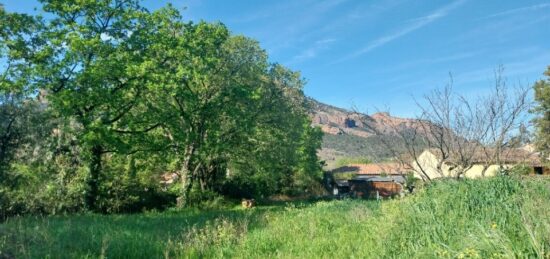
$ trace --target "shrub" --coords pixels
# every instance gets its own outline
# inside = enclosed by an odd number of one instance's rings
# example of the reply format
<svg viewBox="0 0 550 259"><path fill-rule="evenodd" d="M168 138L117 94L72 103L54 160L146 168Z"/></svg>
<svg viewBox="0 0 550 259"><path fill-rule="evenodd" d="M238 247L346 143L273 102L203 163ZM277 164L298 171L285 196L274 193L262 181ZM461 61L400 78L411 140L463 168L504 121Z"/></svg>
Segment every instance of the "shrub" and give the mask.
<svg viewBox="0 0 550 259"><path fill-rule="evenodd" d="M198 188L194 188L190 193L188 203L189 206L201 209L225 209L237 203L233 201L214 191L210 190L201 190Z"/></svg>
<svg viewBox="0 0 550 259"><path fill-rule="evenodd" d="M527 175L533 172L531 171L533 170L531 166L524 164L519 164L506 171L507 174L516 175Z"/></svg>
<svg viewBox="0 0 550 259"><path fill-rule="evenodd" d="M416 178L414 174L414 172L408 172L405 176L405 186L409 192L410 193L412 193L417 186L417 185L420 180L421 179Z"/></svg>

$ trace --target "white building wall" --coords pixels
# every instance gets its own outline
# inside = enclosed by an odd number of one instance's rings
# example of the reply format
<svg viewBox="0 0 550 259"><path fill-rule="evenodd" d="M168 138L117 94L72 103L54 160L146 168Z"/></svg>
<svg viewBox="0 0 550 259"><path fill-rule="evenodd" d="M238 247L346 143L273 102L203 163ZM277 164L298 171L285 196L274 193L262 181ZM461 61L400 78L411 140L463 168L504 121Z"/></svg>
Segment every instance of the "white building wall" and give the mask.
<svg viewBox="0 0 550 259"><path fill-rule="evenodd" d="M437 170L437 165L440 161L437 156L428 151L424 151L418 158L419 167L414 160L412 163L412 166L415 172L415 177L422 179L425 173L430 179L434 179L444 177L456 177L457 173L457 170L450 170L450 166L443 164L441 170ZM476 164L471 168L464 173L464 177L471 178L478 178L482 177L495 176L499 171L499 165L490 165L485 172L483 176L483 171L484 165ZM512 167L512 165L506 165L503 167L508 168ZM422 168L423 170L419 169Z"/></svg>

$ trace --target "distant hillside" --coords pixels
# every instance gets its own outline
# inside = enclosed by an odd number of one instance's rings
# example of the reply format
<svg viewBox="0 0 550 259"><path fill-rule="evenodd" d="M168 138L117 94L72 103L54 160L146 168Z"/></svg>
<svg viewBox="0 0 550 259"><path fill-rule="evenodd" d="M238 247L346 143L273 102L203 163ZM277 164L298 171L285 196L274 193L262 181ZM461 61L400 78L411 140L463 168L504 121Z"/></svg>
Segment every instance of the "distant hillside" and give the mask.
<svg viewBox="0 0 550 259"><path fill-rule="evenodd" d="M405 130L417 127L419 122L414 119L394 117L387 113L377 113L370 115L354 112L341 108L322 103L310 98L311 106L311 113L313 125L321 127L325 135L323 141L322 149L319 153L320 157L328 163L330 168L339 157L369 157L379 159L386 159L390 158L391 154L384 146L382 142L383 138L390 138L392 134L397 130ZM379 131L382 135L374 134Z"/></svg>
<svg viewBox="0 0 550 259"><path fill-rule="evenodd" d="M370 115L354 112L341 108L336 107L311 99L312 115L313 125L320 126L325 133L335 135L340 135L344 134L362 137L367 137L375 135L375 131L381 132L383 134L389 134L395 132L395 130L406 130L418 126L419 121L415 119L394 117L385 112L381 112Z"/></svg>

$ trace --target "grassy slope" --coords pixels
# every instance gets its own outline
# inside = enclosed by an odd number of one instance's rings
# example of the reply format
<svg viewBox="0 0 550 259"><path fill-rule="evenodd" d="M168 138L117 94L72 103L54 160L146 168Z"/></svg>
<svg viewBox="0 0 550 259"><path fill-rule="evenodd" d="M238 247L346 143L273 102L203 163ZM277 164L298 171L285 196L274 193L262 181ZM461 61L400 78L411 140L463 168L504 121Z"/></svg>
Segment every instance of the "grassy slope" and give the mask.
<svg viewBox="0 0 550 259"><path fill-rule="evenodd" d="M369 158L372 160L385 159L391 157L391 153L384 149L380 139L378 136L372 136L367 138L350 135L336 135L326 134L323 136L322 149L319 153L320 158L327 163L327 169L331 169L340 166L338 161L342 159L357 158Z"/></svg>
<svg viewBox="0 0 550 259"><path fill-rule="evenodd" d="M391 136L371 136L366 138L352 135L336 135L326 134L323 136L322 149L319 153L320 158L328 164L327 169L331 169L338 166L338 159L355 158L368 158L373 161L381 161L391 159L393 156L392 152L385 147L384 142L389 143L396 143L397 139ZM394 150L399 153L406 153L406 150ZM394 149L399 146L398 144L393 144Z"/></svg>
<svg viewBox="0 0 550 259"><path fill-rule="evenodd" d="M313 258L322 256L344 258L353 256L361 258L396 257L406 258L446 257L450 258L471 257L487 258L520 257L550 257L550 180L537 178L520 180L507 177L497 177L491 179L460 181L449 181L436 183L414 195L404 199L380 202L352 200L305 203L290 203L278 206L265 206L249 210L238 209L202 212L190 210L186 211L112 216L84 215L80 216L15 219L0 225L0 255L23 257L97 257L103 254L109 257L155 258L170 257L196 257L202 255L217 257L263 258L267 256Z"/></svg>
<svg viewBox="0 0 550 259"><path fill-rule="evenodd" d="M322 145L322 149L319 153L320 158L328 164L327 169L331 169L338 166L338 160L342 158L368 158L373 161L378 161L391 160L394 156L392 152L386 148L385 143L392 143L393 150L400 154L406 154L407 152L401 142L400 138L389 135L381 136L371 136L366 138L347 134L339 135L324 134ZM417 146L418 150L422 150L423 148L421 141L417 141Z"/></svg>
<svg viewBox="0 0 550 259"><path fill-rule="evenodd" d="M378 136L374 136L366 138L352 135L337 135L325 134L323 137L322 147L335 150L339 152L343 155L355 157L367 157L371 156L382 157L387 157L391 155L390 153L385 151L382 144Z"/></svg>

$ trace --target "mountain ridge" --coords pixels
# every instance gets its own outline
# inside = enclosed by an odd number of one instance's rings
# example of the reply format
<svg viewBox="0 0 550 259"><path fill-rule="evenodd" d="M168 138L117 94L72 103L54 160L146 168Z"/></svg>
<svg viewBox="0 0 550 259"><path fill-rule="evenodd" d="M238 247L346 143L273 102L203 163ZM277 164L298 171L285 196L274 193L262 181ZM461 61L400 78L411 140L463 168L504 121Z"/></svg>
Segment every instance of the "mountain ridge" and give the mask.
<svg viewBox="0 0 550 259"><path fill-rule="evenodd" d="M393 133L397 130L416 127L420 122L416 119L396 117L391 115L387 112L378 112L371 115L353 111L320 102L310 98L309 101L311 105L311 117L313 125L321 127L322 131L327 134L338 135L347 134L367 138L378 134L387 135Z"/></svg>
<svg viewBox="0 0 550 259"><path fill-rule="evenodd" d="M370 115L349 110L320 102L309 97L310 115L313 126L318 126L325 134L323 138L322 147L318 154L321 159L326 162L326 168L330 169L334 167L339 159L346 158L367 158L374 161L392 159L393 152L389 151L384 143L399 141L394 135L399 131L413 129L423 129L419 123L424 123L417 119L396 117L386 112L378 112Z"/></svg>

